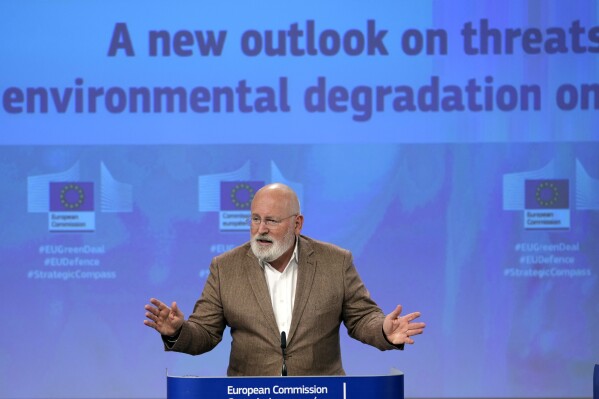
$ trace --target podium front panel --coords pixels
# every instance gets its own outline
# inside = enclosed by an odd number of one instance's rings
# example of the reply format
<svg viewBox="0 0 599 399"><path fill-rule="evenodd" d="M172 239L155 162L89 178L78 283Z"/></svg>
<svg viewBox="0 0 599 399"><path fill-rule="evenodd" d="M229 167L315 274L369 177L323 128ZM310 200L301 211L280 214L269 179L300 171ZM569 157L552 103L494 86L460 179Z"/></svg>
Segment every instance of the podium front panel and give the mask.
<svg viewBox="0 0 599 399"><path fill-rule="evenodd" d="M305 377L205 377L183 376L167 376L167 399L301 399L403 399L404 386L402 374L384 376L327 376Z"/></svg>

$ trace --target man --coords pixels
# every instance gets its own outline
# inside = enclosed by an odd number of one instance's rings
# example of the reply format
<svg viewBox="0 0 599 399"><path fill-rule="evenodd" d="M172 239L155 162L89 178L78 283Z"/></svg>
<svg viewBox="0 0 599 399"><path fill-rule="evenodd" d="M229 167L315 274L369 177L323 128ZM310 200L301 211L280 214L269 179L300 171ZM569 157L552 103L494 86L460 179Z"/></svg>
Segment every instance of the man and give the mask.
<svg viewBox="0 0 599 399"><path fill-rule="evenodd" d="M281 332L286 334L286 365L290 375L343 375L339 334L340 323L344 322L350 336L381 350L402 349L405 343L414 344L412 336L423 333L426 324L411 322L421 315L417 312L400 317L401 309L400 305L386 317L370 297L353 264L351 253L347 250L300 235L303 221L297 196L289 187L278 183L265 186L256 193L251 205L251 241L214 258L204 290L187 322L175 301L170 308L154 297L146 307L146 325L155 329L162 335L166 350L198 355L213 349L221 340L225 326L231 327L232 344L227 374L231 376L265 375L282 375Z"/></svg>

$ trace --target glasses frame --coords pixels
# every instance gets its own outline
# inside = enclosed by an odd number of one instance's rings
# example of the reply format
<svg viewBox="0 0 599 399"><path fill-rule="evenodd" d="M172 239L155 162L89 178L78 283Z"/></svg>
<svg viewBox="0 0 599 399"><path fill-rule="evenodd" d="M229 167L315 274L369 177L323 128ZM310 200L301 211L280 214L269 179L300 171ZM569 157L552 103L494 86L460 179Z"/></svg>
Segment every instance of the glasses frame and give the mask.
<svg viewBox="0 0 599 399"><path fill-rule="evenodd" d="M263 219L260 217L255 215L251 216L246 219L246 223L251 226L259 227L263 223L268 227L275 228L281 224L285 220L295 216L296 218L300 214L293 214L283 218L277 219L271 217L267 217Z"/></svg>

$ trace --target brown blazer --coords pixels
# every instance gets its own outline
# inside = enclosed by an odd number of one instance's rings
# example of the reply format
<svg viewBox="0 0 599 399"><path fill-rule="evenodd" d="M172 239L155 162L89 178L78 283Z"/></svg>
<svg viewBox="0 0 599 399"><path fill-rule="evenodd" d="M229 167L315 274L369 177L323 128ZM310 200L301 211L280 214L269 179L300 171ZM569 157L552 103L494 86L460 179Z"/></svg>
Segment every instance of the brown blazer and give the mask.
<svg viewBox="0 0 599 399"><path fill-rule="evenodd" d="M351 336L380 350L399 349L387 341L382 332L384 314L370 297L354 266L351 253L339 247L300 236L297 286L291 325L287 340L287 367L289 375L343 375L340 348L339 328L342 321ZM225 326L231 327L232 344L227 374L231 376L272 376L281 374L282 356L280 345L280 333L277 326L263 270L250 248L251 244L247 243L212 259L210 273L202 294L189 318L184 324L178 339L172 347L165 349L195 355L211 351L221 340Z"/></svg>

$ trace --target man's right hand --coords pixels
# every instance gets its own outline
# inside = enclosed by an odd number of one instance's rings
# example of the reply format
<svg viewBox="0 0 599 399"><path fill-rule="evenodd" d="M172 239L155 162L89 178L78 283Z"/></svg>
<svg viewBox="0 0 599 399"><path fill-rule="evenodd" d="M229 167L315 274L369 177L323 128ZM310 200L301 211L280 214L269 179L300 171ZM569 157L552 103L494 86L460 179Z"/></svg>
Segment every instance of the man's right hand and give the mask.
<svg viewBox="0 0 599 399"><path fill-rule="evenodd" d="M184 314L179 309L175 301L173 302L170 308L165 304L157 299L154 298L150 299L150 304L146 304L145 307L147 320L143 320L145 325L155 329L157 331L162 335L171 337L177 335L184 321Z"/></svg>

